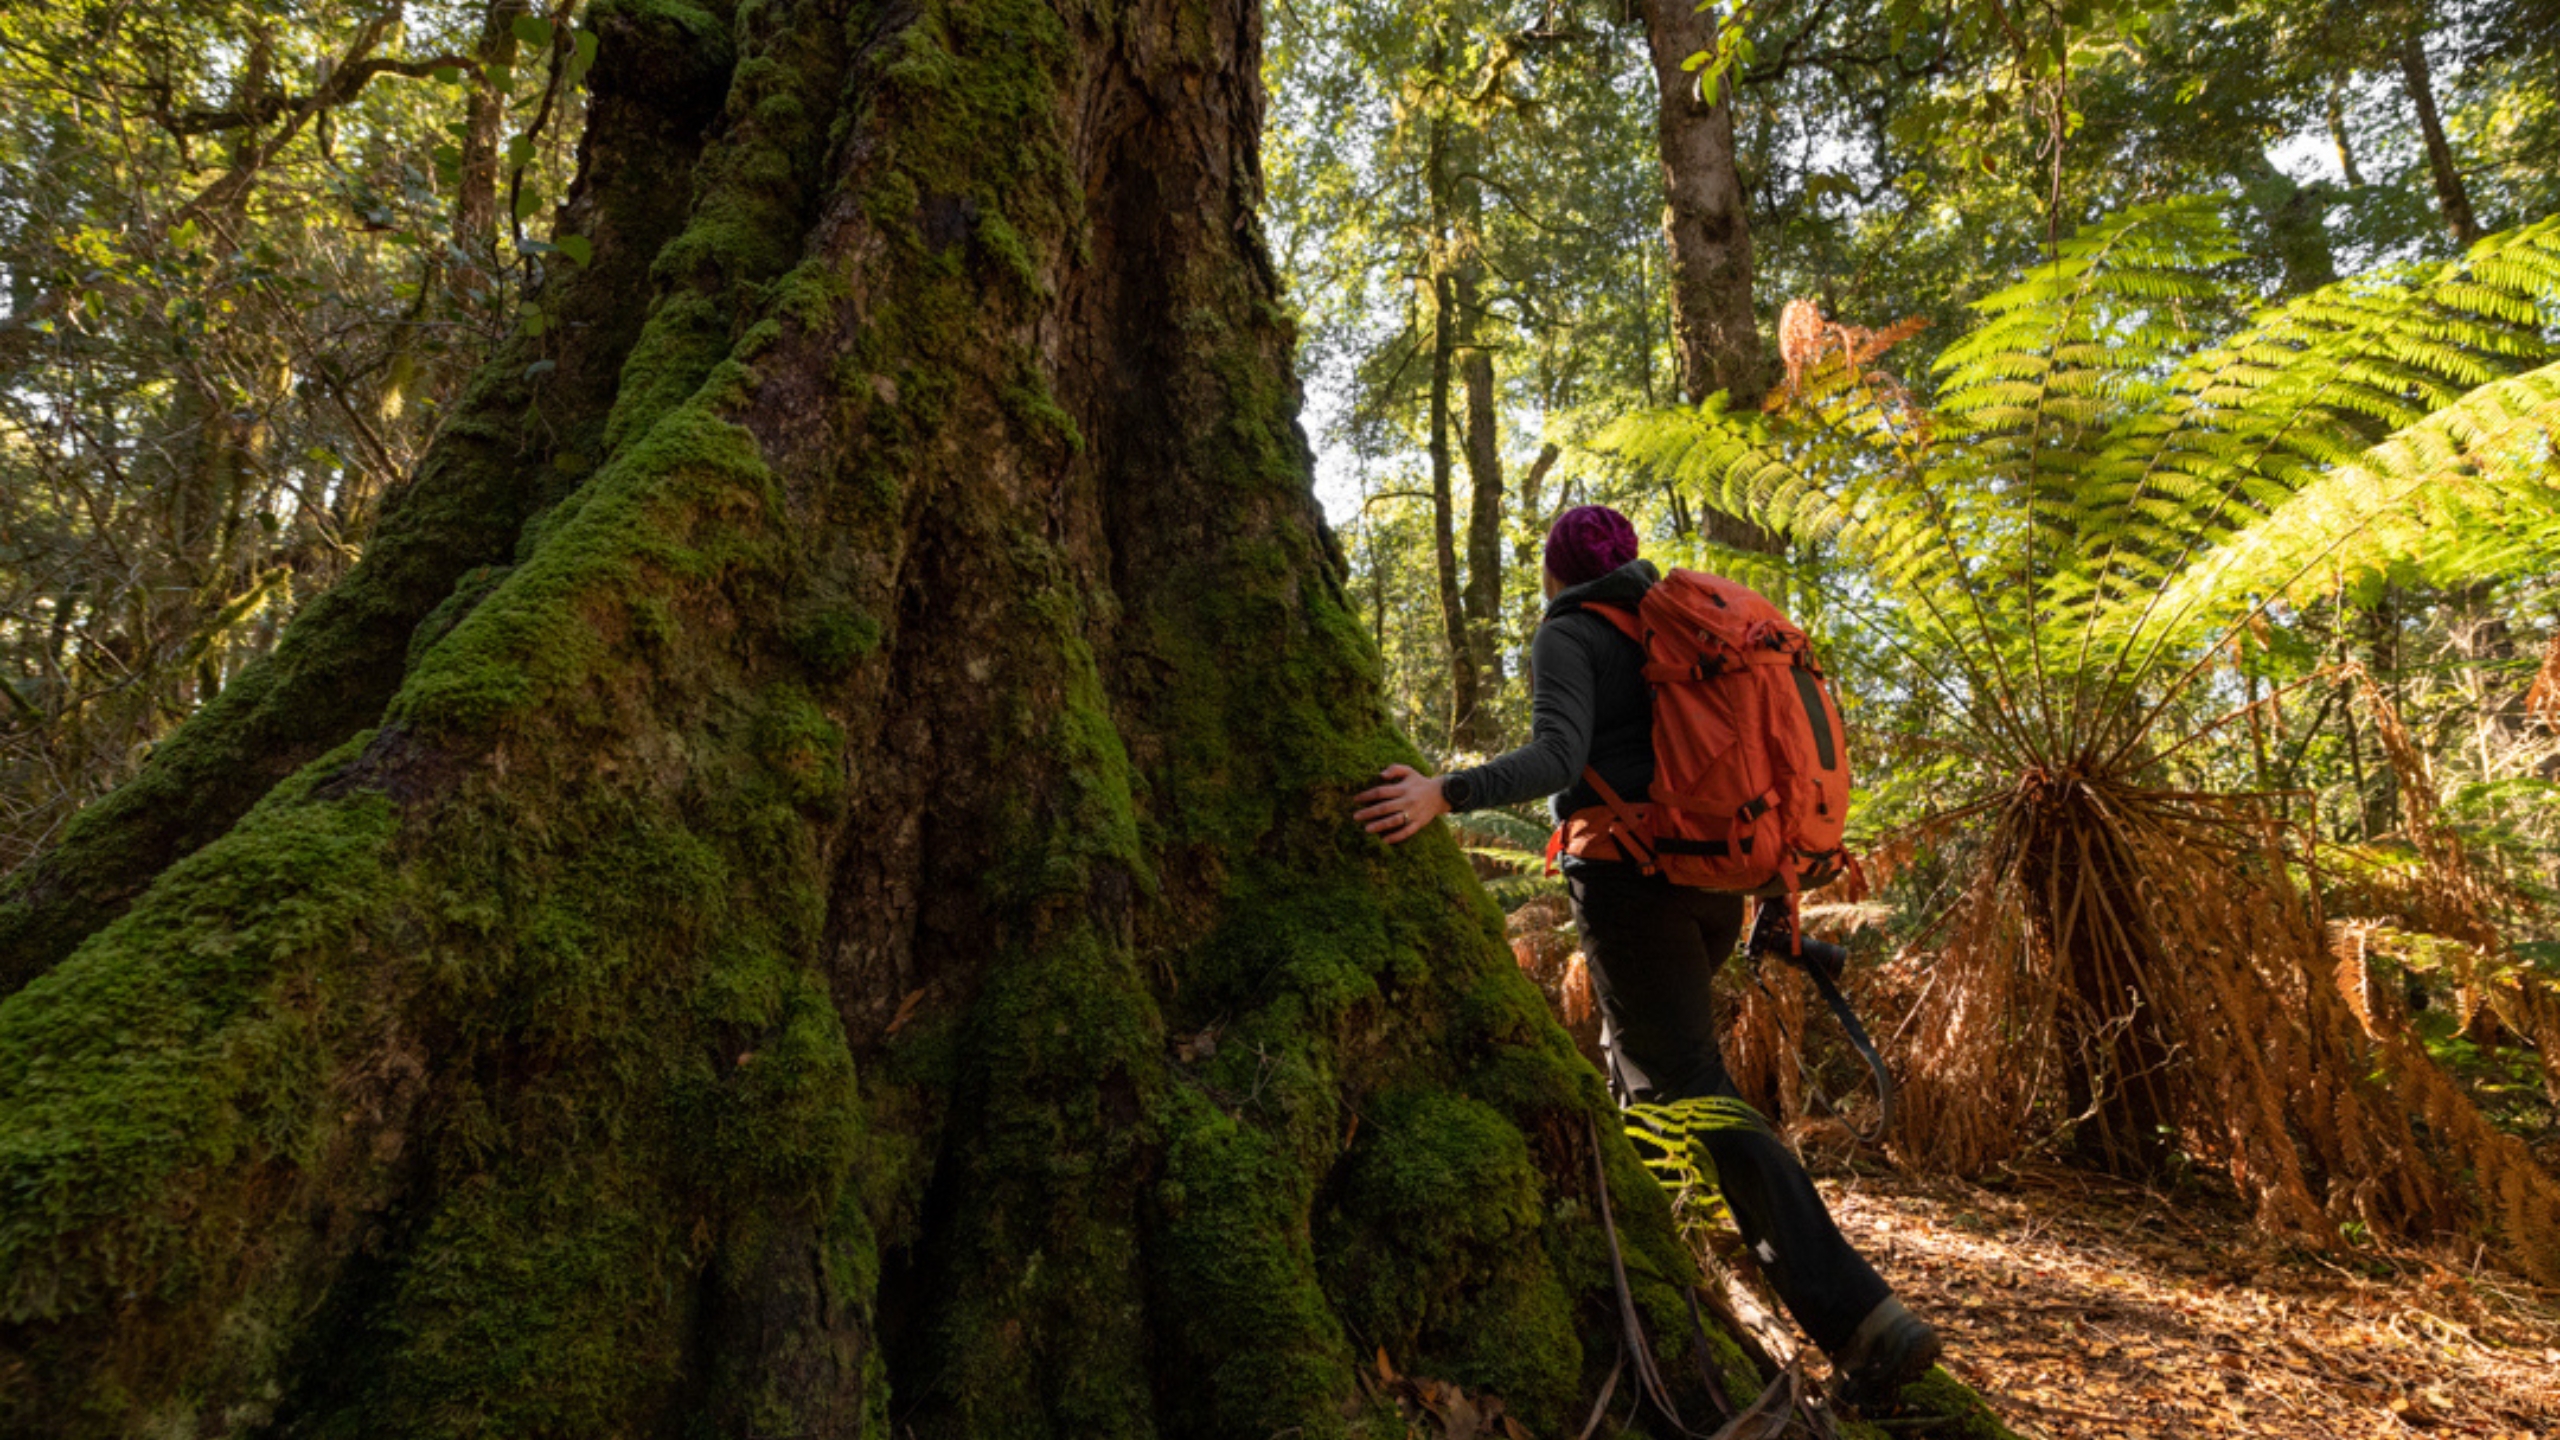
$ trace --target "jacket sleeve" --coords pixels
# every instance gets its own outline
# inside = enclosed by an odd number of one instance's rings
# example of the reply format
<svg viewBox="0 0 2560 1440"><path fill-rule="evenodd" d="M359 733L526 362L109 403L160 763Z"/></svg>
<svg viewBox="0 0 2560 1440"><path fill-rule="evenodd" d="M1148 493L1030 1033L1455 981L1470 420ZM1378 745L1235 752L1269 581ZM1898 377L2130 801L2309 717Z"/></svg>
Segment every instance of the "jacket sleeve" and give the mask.
<svg viewBox="0 0 2560 1440"><path fill-rule="evenodd" d="M1597 697L1594 647L1587 629L1601 622L1566 615L1542 625L1531 642L1530 661L1534 684L1532 735L1526 744L1474 767L1453 772L1444 779L1444 795L1453 811L1495 808L1551 795L1569 788L1588 762L1595 728Z"/></svg>

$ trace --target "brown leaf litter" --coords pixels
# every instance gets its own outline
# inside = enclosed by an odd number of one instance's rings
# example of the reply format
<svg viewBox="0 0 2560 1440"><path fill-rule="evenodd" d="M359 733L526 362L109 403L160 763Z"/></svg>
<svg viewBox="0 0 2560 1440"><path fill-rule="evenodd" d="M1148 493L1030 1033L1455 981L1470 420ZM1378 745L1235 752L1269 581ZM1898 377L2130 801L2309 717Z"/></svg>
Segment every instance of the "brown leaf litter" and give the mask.
<svg viewBox="0 0 2560 1440"><path fill-rule="evenodd" d="M2482 1440L2552 1440L2560 1435L2560 1292L2534 1287L2481 1263L2366 1248L2321 1254L2266 1239L2238 1203L2183 1193L2174 1196L2060 1169L2019 1169L1992 1186L1938 1178L1862 1176L1821 1182L1844 1232L1945 1336L1947 1367L2030 1440L2184 1440L2220 1436L2289 1440L2377 1440L2381 1437L2478 1437Z"/></svg>

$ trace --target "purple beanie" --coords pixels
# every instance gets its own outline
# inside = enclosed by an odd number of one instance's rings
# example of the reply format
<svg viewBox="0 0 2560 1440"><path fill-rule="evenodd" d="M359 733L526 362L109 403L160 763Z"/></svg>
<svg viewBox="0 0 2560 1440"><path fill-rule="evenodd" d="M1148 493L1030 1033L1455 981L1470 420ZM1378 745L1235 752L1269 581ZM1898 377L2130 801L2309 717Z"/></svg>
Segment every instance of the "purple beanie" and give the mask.
<svg viewBox="0 0 2560 1440"><path fill-rule="evenodd" d="M1637 558L1638 538L1629 519L1607 506L1587 505L1569 509L1554 522L1544 544L1544 566L1568 587L1592 581Z"/></svg>

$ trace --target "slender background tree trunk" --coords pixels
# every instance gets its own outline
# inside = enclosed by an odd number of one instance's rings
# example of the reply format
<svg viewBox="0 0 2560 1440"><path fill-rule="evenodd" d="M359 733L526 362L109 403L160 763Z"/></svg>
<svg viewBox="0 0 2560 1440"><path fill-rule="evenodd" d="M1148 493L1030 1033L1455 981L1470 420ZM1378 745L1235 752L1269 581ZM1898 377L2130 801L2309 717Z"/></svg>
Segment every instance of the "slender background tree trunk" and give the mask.
<svg viewBox="0 0 2560 1440"><path fill-rule="evenodd" d="M2403 33L2396 51L2407 93L2416 115L2445 226L2459 247L2467 249L2483 235L2472 211L2467 189L2444 129L2436 103L2430 64L2426 55L2423 30L2414 27Z"/></svg>
<svg viewBox="0 0 2560 1440"><path fill-rule="evenodd" d="M1502 684L1504 669L1498 644L1504 571L1501 546L1504 481L1497 422L1497 394L1493 356L1480 339L1483 321L1479 263L1460 268L1454 297L1467 325L1469 344L1460 357L1466 407L1465 449L1470 488L1464 608L1472 666L1478 677L1479 704L1470 729L1472 742L1487 743L1493 728L1481 702L1483 693Z"/></svg>
<svg viewBox="0 0 2560 1440"><path fill-rule="evenodd" d="M1433 276L1433 346L1428 414L1436 594L1451 676L1449 741L1462 747L1472 744L1477 736L1480 682L1476 650L1470 635L1458 544L1454 476L1454 406L1462 319L1454 269L1444 266Z"/></svg>
<svg viewBox="0 0 2560 1440"><path fill-rule="evenodd" d="M502 129L506 120L503 96L488 72L495 67L513 67L519 45L512 26L515 19L529 13L528 0L488 0L483 13L483 25L473 53L483 72L474 77L458 146L459 162L453 237L456 248L478 272L456 278L473 290L485 287L496 258L498 233L498 183Z"/></svg>

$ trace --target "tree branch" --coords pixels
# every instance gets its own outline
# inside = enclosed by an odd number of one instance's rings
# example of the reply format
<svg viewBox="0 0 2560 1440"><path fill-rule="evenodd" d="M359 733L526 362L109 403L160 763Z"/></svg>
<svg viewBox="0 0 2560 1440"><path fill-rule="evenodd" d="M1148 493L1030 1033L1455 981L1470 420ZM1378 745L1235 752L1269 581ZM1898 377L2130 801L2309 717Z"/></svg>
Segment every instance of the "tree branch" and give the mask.
<svg viewBox="0 0 2560 1440"><path fill-rule="evenodd" d="M423 65L431 69L436 62L377 62L364 58L388 30L393 16L386 13L361 27L323 85L290 111L290 119L276 134L257 147L256 152L181 207L172 218L172 228L226 204L241 194L268 163L301 132L313 117L357 94L373 75L408 65Z"/></svg>
<svg viewBox="0 0 2560 1440"><path fill-rule="evenodd" d="M194 136L258 126L306 109L316 112L353 101L372 78L386 73L412 79L424 78L443 68L478 74L479 65L467 57L447 55L421 60L368 59L343 67L310 96L275 96L248 106L220 110L194 109L173 113L168 107L169 92L165 85L158 86L151 112L154 121L164 130L176 136Z"/></svg>

